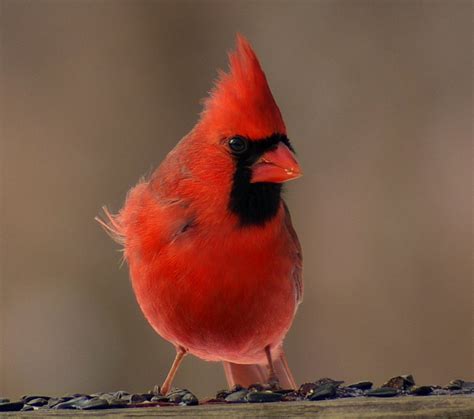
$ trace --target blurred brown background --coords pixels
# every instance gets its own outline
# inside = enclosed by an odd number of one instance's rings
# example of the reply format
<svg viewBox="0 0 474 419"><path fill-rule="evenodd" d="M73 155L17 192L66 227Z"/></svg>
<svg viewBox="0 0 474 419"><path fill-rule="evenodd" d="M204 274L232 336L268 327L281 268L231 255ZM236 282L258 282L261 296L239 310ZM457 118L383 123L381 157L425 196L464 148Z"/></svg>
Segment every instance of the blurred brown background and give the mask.
<svg viewBox="0 0 474 419"><path fill-rule="evenodd" d="M443 384L454 378L473 378L473 338L471 138L472 96L472 3L468 1L91 1L1 0L1 100L0 275L1 292L0 394L12 397L24 393L56 393L123 389L143 391L162 381L175 351L148 327L133 297L125 265L120 270L118 249L93 220L103 203L118 211L129 187L159 162L196 121L201 103L219 67L226 67L226 50L232 47L237 30L249 37L259 56L302 162L306 176L288 186L287 198L305 253L305 298L285 345L298 382L327 376L348 381L367 378L379 382L398 373L413 373L418 382ZM220 366L188 357L175 382L207 396L226 384Z"/></svg>

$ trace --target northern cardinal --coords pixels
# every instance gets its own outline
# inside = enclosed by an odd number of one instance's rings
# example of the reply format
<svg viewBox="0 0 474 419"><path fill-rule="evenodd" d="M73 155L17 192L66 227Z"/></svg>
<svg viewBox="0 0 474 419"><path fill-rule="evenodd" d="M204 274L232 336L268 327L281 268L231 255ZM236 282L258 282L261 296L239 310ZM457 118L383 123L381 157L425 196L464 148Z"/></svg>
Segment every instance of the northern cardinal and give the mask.
<svg viewBox="0 0 474 419"><path fill-rule="evenodd" d="M138 302L146 318L157 333L176 347L176 357L160 390L167 394L184 355L190 353L207 361L222 361L229 386L236 384L247 386L253 383L278 383L285 388L295 388L295 382L282 349L282 342L291 325L302 296L302 258L300 245L292 225L289 212L281 196L282 183L302 175L286 132L286 128L258 60L249 43L244 37L237 35L236 51L229 53L229 73L220 72L214 87L204 104L204 109L197 124L176 146L148 179L140 181L128 194L124 207L117 215L111 215L104 206L106 220L97 219L124 248L124 257L129 266L132 285Z"/></svg>

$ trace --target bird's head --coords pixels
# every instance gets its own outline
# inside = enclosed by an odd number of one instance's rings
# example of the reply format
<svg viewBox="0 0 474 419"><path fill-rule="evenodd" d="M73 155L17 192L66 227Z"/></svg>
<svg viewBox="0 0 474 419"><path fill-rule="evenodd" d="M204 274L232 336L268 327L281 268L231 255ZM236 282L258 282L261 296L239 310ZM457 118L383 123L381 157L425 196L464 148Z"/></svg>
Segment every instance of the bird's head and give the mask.
<svg viewBox="0 0 474 419"><path fill-rule="evenodd" d="M286 133L286 128L279 109L274 99L257 57L249 43L243 36L237 35L236 50L229 53L229 69L227 73L220 71L219 76L209 96L204 102L204 108L197 129L206 131L205 138L225 152L233 162L237 168L244 172L250 183L282 183L301 176L301 171Z"/></svg>
<svg viewBox="0 0 474 419"><path fill-rule="evenodd" d="M200 119L189 135L187 143L192 151L193 170L206 184L211 185L216 194L222 194L223 188L230 193L228 207L240 220L241 224L254 225L263 224L274 216L280 208L280 195L282 183L300 177L301 170L295 156L293 148L286 134L286 128L279 109L274 99L258 60L248 41L239 34L235 51L229 53L229 72L221 71L213 89L205 100Z"/></svg>

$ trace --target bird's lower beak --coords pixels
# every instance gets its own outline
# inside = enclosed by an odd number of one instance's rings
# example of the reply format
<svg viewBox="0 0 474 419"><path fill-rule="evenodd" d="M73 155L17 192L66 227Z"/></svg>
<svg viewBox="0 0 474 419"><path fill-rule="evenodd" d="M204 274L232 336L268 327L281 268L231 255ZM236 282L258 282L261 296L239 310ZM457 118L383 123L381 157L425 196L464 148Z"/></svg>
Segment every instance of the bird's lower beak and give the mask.
<svg viewBox="0 0 474 419"><path fill-rule="evenodd" d="M276 149L271 150L263 154L257 162L252 167L252 172L251 183L263 182L276 183L282 183L303 176L299 165L293 153L284 143L280 142Z"/></svg>

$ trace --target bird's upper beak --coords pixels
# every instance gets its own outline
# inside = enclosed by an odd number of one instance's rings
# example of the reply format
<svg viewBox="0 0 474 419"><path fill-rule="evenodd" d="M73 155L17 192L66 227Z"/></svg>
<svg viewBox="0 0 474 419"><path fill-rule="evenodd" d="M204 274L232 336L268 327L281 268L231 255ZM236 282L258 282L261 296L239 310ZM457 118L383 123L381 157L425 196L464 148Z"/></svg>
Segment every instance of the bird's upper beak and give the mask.
<svg viewBox="0 0 474 419"><path fill-rule="evenodd" d="M263 182L278 183L282 183L302 176L302 172L294 154L284 143L280 142L276 148L264 153L257 162L252 165L252 172L251 183Z"/></svg>

